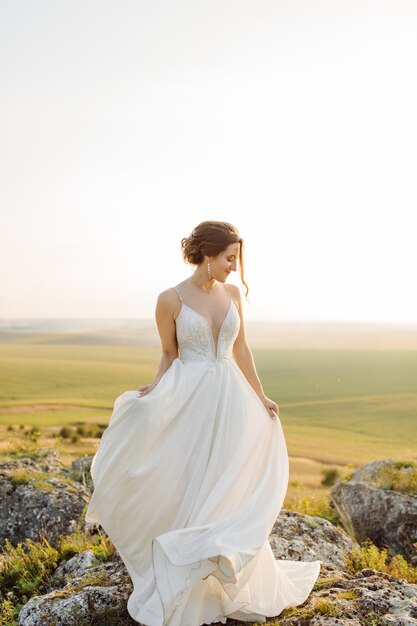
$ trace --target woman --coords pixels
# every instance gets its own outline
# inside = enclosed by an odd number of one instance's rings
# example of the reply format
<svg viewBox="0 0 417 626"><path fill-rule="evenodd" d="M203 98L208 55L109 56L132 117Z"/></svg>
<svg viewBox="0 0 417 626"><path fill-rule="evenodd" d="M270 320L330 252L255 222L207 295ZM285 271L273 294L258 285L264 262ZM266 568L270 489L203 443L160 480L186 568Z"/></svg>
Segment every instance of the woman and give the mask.
<svg viewBox="0 0 417 626"><path fill-rule="evenodd" d="M288 456L277 404L264 394L245 335L240 288L226 284L228 275L239 267L242 283L248 291L244 278L243 241L235 227L226 222L204 221L182 242L183 260L197 266L192 276L158 295L155 315L162 346L162 355L154 381L138 390L126 391L115 400L113 413L92 464L91 473L95 487L86 515L87 521L100 524L114 543L130 574L134 589L128 601L128 611L136 621L147 626L198 626L215 622L226 623L227 617L247 621L263 621L305 601L319 575L321 560L306 562L274 559L268 536L283 504L288 483Z"/></svg>

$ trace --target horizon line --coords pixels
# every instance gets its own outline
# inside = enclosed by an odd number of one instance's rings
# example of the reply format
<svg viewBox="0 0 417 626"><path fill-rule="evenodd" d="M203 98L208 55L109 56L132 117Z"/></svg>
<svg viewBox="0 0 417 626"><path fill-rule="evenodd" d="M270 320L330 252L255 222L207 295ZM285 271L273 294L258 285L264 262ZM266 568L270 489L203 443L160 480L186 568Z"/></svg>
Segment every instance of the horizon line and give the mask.
<svg viewBox="0 0 417 626"><path fill-rule="evenodd" d="M244 323L263 323L296 324L341 324L364 325L377 325L406 326L417 327L417 321L381 320L375 320L335 319L291 319L269 318L246 318ZM19 322L54 321L67 322L81 321L114 322L118 321L149 322L155 323L155 317L77 317L73 317L8 317L0 318L0 324Z"/></svg>

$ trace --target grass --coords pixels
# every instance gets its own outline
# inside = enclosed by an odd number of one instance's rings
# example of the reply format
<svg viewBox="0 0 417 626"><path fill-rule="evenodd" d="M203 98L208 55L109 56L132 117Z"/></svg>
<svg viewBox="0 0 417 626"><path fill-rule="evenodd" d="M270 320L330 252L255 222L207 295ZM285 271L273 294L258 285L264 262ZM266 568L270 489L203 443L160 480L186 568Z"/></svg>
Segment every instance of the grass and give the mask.
<svg viewBox="0 0 417 626"><path fill-rule="evenodd" d="M36 471L31 468L26 470L22 468L11 471L9 475L11 482L16 485L26 484L30 484L37 489L48 492L54 491L57 488L49 481L53 477L61 483L65 483L67 486L67 490L71 493L77 493L77 489L74 487L72 479L59 472L47 471L44 472L40 471Z"/></svg>
<svg viewBox="0 0 417 626"><path fill-rule="evenodd" d="M258 372L267 395L279 403L281 420L290 457L290 480L285 506L305 507L301 500L313 496L318 499L327 495L336 477L350 472L368 461L392 457L417 459L417 380L413 374L417 369L417 350L299 350L257 349L253 351ZM116 397L128 389L135 389L153 379L160 356L159 348L122 345L71 344L66 336L53 334L0 342L0 458L6 459L8 443L24 445L31 439L46 447L56 447L66 464L80 456L94 454L98 447L100 435L110 418Z"/></svg>
<svg viewBox="0 0 417 626"><path fill-rule="evenodd" d="M59 564L86 550L92 550L98 562L106 562L114 556L115 549L110 539L99 531L93 534L81 530L86 506L78 521L78 531L62 536L58 541L56 547L52 547L42 534L39 541L28 539L14 547L7 539L0 554L0 623L16 626L18 613L23 605L34 595L45 593L52 575ZM411 583L417 583L417 568L413 566L400 555L388 554L387 550L378 548L368 539L360 547L344 552L344 569L353 575L365 568L371 568L405 580ZM332 600L313 596L306 607L292 607L282 611L281 618L291 617L310 618L318 614L330 617L344 617L344 609L336 601L341 600L355 600L358 596L354 590L341 590ZM90 585L108 586L113 584L106 573L92 572L79 582L54 592L56 598L67 597ZM328 515L328 506L325 500L313 502L304 499L303 507L309 514L323 516ZM339 574L320 578L316 581L313 589L317 591L338 586ZM125 623L126 615L124 611L117 610L112 623L112 615L108 614L109 624ZM410 467L410 462L397 463L399 468ZM366 623L372 624L373 615L369 615ZM277 621L268 624L279 624Z"/></svg>
<svg viewBox="0 0 417 626"><path fill-rule="evenodd" d="M15 621L22 606L33 596L45 593L52 575L60 563L83 551L91 549L98 560L104 562L108 560L113 556L115 549L109 538L100 532L93 534L79 531L60 537L55 548L47 540L41 533L39 541L28 539L13 546L7 538L2 546L0 556L0 619L0 623L9 624L17 623Z"/></svg>
<svg viewBox="0 0 417 626"><path fill-rule="evenodd" d="M114 586L114 583L107 573L103 571L84 576L80 581L68 584L65 588L56 590L52 593L54 598L60 598L69 597L77 593L81 590L87 586L100 586L107 587Z"/></svg>
<svg viewBox="0 0 417 626"><path fill-rule="evenodd" d="M290 460L290 481L284 504L285 508L322 517L338 525L338 516L329 505L328 492L337 479L347 480L355 468L371 460L396 457L397 463L379 475L381 487L415 494L417 479L417 380L417 350L293 350L259 349L253 351L258 372L266 394L278 402ZM27 457L41 461L46 453L39 448L56 448L66 465L79 456L95 454L101 433L108 423L116 397L128 389L135 389L153 379L160 356L160 349L125 345L72 344L68 335L49 335L0 342L0 455L4 461ZM38 543L28 540L14 548L6 542L0 555L0 622L14 626L20 608L32 595L44 592L52 574L60 563L91 548L99 561L109 560L114 551L111 541L103 535L89 535L79 529L76 533L63 536L54 549L42 538ZM369 542L345 554L345 570L354 573L368 567L417 583L417 570L401 556L389 554ZM310 607L286 609L281 616L312 617L317 614L341 617L341 610L325 598L315 598ZM11 477L16 484L27 484L32 480L41 488L46 486L42 473L16 470ZM314 589L329 588L337 582L337 576L317 580ZM110 584L108 579L95 576L81 584ZM361 626L378 626L378 617L370 614ZM125 616L109 616L109 624L124 623ZM341 591L336 599L353 600L351 591Z"/></svg>
<svg viewBox="0 0 417 626"><path fill-rule="evenodd" d="M383 458L391 455L414 456L417 451L410 442L417 441L417 381L413 375L417 368L417 351L304 350L264 350L253 350L258 371L267 395L278 402L290 455L314 459L329 465L361 464L373 458ZM159 349L114 345L33 344L21 342L0 343L0 364L2 373L0 388L0 425L34 425L39 428L72 427L76 421L88 424L108 422L116 397L128 389L136 389L153 378L160 355Z"/></svg>
<svg viewBox="0 0 417 626"><path fill-rule="evenodd" d="M401 578L413 584L417 583L417 567L412 566L402 555L390 553L384 548L378 548L372 541L368 539L359 547L346 552L345 557L344 568L349 572L353 574L366 568L374 569L378 571L387 573L397 578ZM417 543L413 545L417 548Z"/></svg>
<svg viewBox="0 0 417 626"><path fill-rule="evenodd" d="M304 514L312 516L317 516L326 519L343 530L340 523L340 518L337 512L330 506L327 494L316 495L315 493L309 496L294 496L291 501L285 508Z"/></svg>
<svg viewBox="0 0 417 626"><path fill-rule="evenodd" d="M379 482L378 486L383 489L387 489L413 494L417 493L417 462L403 460L401 461L396 461L392 466L380 468L378 474Z"/></svg>
<svg viewBox="0 0 417 626"><path fill-rule="evenodd" d="M128 388L134 389L145 383L149 374L154 370L158 360L156 349L121 346L86 346L13 343L0 343L0 360L2 375L2 382L0 396L0 407L38 404L59 403L77 405L82 409L100 409L108 412L112 407L114 398Z"/></svg>

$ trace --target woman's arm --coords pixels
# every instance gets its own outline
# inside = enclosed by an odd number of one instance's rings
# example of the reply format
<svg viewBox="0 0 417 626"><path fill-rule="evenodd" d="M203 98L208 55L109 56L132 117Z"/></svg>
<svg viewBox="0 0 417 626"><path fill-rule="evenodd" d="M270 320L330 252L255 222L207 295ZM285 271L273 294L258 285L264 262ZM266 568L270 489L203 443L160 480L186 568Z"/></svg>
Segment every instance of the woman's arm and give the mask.
<svg viewBox="0 0 417 626"><path fill-rule="evenodd" d="M175 313L178 308L179 304L178 298L172 290L166 290L158 296L155 312L155 317L162 346L162 354L155 377L153 382L139 389L140 395L142 397L151 391L157 385L164 374L169 368L174 360L178 355L178 346L176 338L175 325Z"/></svg>
<svg viewBox="0 0 417 626"><path fill-rule="evenodd" d="M239 367L247 380L261 400L272 418L275 412L279 417L279 407L275 402L267 398L263 390L261 382L257 373L255 364L251 350L247 342L246 337L243 315L243 306L241 293L238 287L234 285L229 285L233 294L235 301L238 306L240 321L240 327L238 335L233 346L233 357Z"/></svg>

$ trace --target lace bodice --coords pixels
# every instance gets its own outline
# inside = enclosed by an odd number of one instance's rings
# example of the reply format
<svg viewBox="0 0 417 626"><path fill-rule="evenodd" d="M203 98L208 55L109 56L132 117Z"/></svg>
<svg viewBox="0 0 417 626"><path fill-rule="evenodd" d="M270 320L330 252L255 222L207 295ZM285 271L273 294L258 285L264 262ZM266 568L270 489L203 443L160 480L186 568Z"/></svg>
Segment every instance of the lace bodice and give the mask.
<svg viewBox="0 0 417 626"><path fill-rule="evenodd" d="M181 296L175 288L173 288L177 293L182 303L180 311L176 319L176 332L180 355L181 360L185 362L192 361L198 361L228 359L232 358L232 350L234 342L238 334L240 326L240 320L237 308L232 298L230 298L230 306L225 316L219 331L216 350L212 329L208 321L204 316L184 302Z"/></svg>

